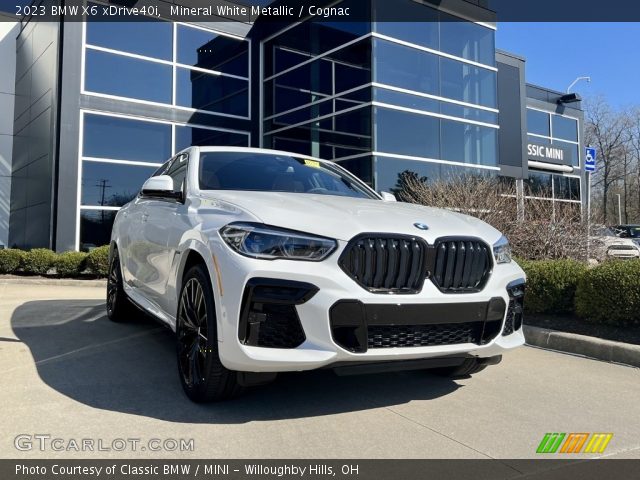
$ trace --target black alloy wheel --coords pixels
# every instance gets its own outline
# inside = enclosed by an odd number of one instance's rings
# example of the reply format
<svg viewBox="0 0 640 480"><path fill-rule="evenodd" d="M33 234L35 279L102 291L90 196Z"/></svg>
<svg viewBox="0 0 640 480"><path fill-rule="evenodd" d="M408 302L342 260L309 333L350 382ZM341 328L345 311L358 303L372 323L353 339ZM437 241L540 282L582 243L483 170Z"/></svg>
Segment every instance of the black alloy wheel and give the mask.
<svg viewBox="0 0 640 480"><path fill-rule="evenodd" d="M107 290L106 301L107 315L109 319L115 322L121 322L127 320L133 311L131 302L124 291L120 260L118 250L114 248L111 258L107 280Z"/></svg>
<svg viewBox="0 0 640 480"><path fill-rule="evenodd" d="M237 372L226 369L221 363L218 351L216 315L210 280L203 265L196 265L187 272L184 278L180 296L176 326L178 367L182 386L188 397L196 403L224 400L237 395L241 391Z"/></svg>

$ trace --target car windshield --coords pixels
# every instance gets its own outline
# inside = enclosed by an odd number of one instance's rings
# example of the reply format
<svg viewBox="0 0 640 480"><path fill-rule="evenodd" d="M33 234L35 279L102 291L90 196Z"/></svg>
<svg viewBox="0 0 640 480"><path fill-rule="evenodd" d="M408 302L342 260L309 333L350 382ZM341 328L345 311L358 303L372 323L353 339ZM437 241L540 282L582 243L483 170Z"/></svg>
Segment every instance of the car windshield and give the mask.
<svg viewBox="0 0 640 480"><path fill-rule="evenodd" d="M277 154L246 152L201 152L200 159L199 184L201 190L227 190L305 193L344 196L364 198L377 198L359 180L345 173L333 164L315 160Z"/></svg>
<svg viewBox="0 0 640 480"><path fill-rule="evenodd" d="M626 228L627 232L631 238L640 238L640 226L631 226Z"/></svg>

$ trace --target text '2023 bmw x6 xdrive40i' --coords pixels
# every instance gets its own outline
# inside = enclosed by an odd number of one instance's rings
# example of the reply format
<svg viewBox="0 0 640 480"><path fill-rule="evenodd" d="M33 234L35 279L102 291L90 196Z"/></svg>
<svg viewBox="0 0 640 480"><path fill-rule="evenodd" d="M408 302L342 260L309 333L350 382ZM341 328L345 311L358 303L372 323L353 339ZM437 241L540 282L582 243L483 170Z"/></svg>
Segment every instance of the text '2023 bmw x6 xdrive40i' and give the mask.
<svg viewBox="0 0 640 480"><path fill-rule="evenodd" d="M523 344L522 319L525 274L511 258L508 243L501 233L476 218L449 211L393 201L391 194L380 195L344 169L331 162L290 153L249 148L189 147L165 163L144 185L139 195L117 212L112 233L107 298L108 317L116 321L126 320L134 303L176 331L179 377L186 393L194 402L229 398L245 386L264 383L280 372L330 367L343 374L380 370L429 369L454 376L469 375L499 361L503 352Z"/></svg>

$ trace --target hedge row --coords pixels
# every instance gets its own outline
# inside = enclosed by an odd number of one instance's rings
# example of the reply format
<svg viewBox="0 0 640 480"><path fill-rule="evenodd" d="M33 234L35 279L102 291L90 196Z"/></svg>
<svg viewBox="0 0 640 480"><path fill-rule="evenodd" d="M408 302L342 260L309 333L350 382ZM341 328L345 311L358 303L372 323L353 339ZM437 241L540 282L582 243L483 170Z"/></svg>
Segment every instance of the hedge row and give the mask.
<svg viewBox="0 0 640 480"><path fill-rule="evenodd" d="M108 262L109 246L104 246L93 249L88 253L71 251L58 254L48 249L39 248L26 251L15 249L0 249L0 274L20 273L30 275L54 275L64 277L75 277L86 275L105 277L108 272Z"/></svg>
<svg viewBox="0 0 640 480"><path fill-rule="evenodd" d="M592 268L588 268L582 263L570 260L551 260L547 261L518 261L527 274L527 291L525 301L525 313L574 314L586 321L619 326L640 325L640 260L613 260L604 262Z"/></svg>

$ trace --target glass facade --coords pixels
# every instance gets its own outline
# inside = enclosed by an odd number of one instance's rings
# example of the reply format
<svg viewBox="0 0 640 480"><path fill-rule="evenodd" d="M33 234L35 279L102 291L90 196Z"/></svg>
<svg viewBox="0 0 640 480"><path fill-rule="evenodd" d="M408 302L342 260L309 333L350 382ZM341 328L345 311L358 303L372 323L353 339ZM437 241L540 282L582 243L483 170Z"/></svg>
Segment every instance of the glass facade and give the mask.
<svg viewBox="0 0 640 480"><path fill-rule="evenodd" d="M143 183L176 152L192 145L250 146L250 40L217 32L197 26L151 19L139 22L93 21L89 19L84 25L82 93L88 96L101 96L113 102L114 112L83 109L81 115L79 165L80 189L78 193L79 215L78 248L83 250L108 243L112 224L118 209L137 195ZM119 111L132 111L131 106L141 102L165 108L164 113L150 113L140 117L124 115ZM176 112L185 112L189 121L176 122Z"/></svg>
<svg viewBox="0 0 640 480"><path fill-rule="evenodd" d="M578 131L579 127L577 119L570 117L534 109L527 107L527 129L529 136L529 141L540 144L557 145L569 152L570 156L571 165L575 167L580 167L579 141L580 142Z"/></svg>
<svg viewBox="0 0 640 480"><path fill-rule="evenodd" d="M85 25L85 37L84 92L89 93L186 109L202 111L230 117L249 118L249 41L198 27L151 19L139 22L91 21L90 17Z"/></svg>
<svg viewBox="0 0 640 480"><path fill-rule="evenodd" d="M494 29L459 19L412 0L393 2L393 8L406 9L416 22L378 22L391 2L374 0L371 21L358 24L307 22L281 32L263 43L263 146L270 148L281 148L335 160L379 190L389 187L404 169L404 161L438 174L427 175L435 180L446 177L444 170L458 169L484 175L489 170L498 170L498 119Z"/></svg>
<svg viewBox="0 0 640 480"><path fill-rule="evenodd" d="M210 127L136 118L86 111L83 115L83 137L81 153L80 227L79 248L84 251L95 245L108 244L112 225L117 209L133 199L138 193L143 183L173 154L189 146L196 145L250 146L249 132L228 131Z"/></svg>
<svg viewBox="0 0 640 480"><path fill-rule="evenodd" d="M552 145L559 146L569 153L569 163L575 168L580 168L580 151L579 124L576 118L570 117L528 107L526 112L527 122L528 142L545 145ZM524 179L524 197L530 201L543 199L561 202L579 204L581 200L581 179L578 171L573 174L552 173L530 169L528 179Z"/></svg>

